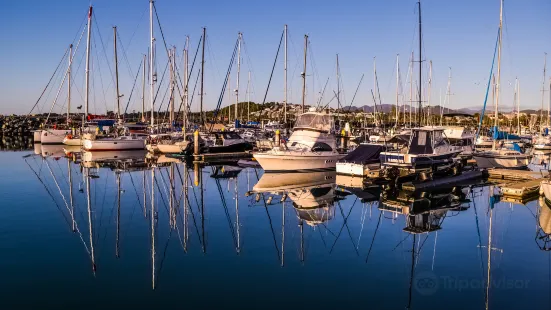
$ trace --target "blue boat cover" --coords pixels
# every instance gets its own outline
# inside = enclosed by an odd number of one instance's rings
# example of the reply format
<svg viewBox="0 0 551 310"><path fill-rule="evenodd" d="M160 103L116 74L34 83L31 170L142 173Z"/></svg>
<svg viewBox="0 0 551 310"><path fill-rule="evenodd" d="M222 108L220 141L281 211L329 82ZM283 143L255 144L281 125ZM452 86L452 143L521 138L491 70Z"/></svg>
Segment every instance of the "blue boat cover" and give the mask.
<svg viewBox="0 0 551 310"><path fill-rule="evenodd" d="M520 139L520 137L516 135L510 134L506 132L500 131L499 130L497 127L498 126L493 126L491 130L492 132L492 136L494 140L503 140L508 139L513 140Z"/></svg>

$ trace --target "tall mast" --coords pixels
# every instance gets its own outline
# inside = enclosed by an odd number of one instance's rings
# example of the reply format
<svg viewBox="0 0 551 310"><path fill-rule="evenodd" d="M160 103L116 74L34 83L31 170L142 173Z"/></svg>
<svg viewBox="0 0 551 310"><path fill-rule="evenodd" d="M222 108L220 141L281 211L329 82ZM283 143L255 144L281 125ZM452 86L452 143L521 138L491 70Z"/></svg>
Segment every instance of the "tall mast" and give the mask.
<svg viewBox="0 0 551 310"><path fill-rule="evenodd" d="M184 88L184 105L183 126L183 133L185 134L187 126L188 108L188 86L189 88L188 81L188 56L189 40L189 36L186 36L186 40L184 52Z"/></svg>
<svg viewBox="0 0 551 310"><path fill-rule="evenodd" d="M339 58L337 53L336 56L336 72L337 90L337 108L340 108L340 84L339 67Z"/></svg>
<svg viewBox="0 0 551 310"><path fill-rule="evenodd" d="M175 79L175 50L171 49L169 52L170 57L169 61L170 71L169 70L170 76L170 109L169 116L170 128L173 128L174 120L174 105L175 97L174 99Z"/></svg>
<svg viewBox="0 0 551 310"><path fill-rule="evenodd" d="M305 35L304 38L305 42L304 49L304 68L302 74L303 83L302 88L302 113L304 113L305 103L306 82L306 75L307 57L308 37L308 35Z"/></svg>
<svg viewBox="0 0 551 310"><path fill-rule="evenodd" d="M517 106L517 134L521 135L520 134L520 90L518 78L516 78L515 83L516 90L515 93L515 98Z"/></svg>
<svg viewBox="0 0 551 310"><path fill-rule="evenodd" d="M284 25L284 33L285 31L284 38L284 88L284 123L287 124L287 37L288 39L287 25Z"/></svg>
<svg viewBox="0 0 551 310"><path fill-rule="evenodd" d="M414 56L414 52L412 51L409 67L410 85L410 89L409 112L409 121L410 129L412 126L412 112L413 92L413 66Z"/></svg>
<svg viewBox="0 0 551 310"><path fill-rule="evenodd" d="M395 107L396 113L396 120L395 127L399 126L398 125L399 119L399 54L397 54L396 61L396 104L396 109Z"/></svg>
<svg viewBox="0 0 551 310"><path fill-rule="evenodd" d="M542 89L541 110L540 115L540 132L541 130L542 125L543 127L543 116L544 100L545 94L544 96L545 90L546 71L546 63L547 53L544 53L544 66L543 70ZM548 117L549 119L549 114Z"/></svg>
<svg viewBox="0 0 551 310"><path fill-rule="evenodd" d="M494 130L497 130L499 125L498 114L499 97L500 91L500 84L501 62L501 58L502 36L502 27L503 9L503 5L504 1L501 0L500 11L499 31L498 50L498 60L497 73L496 86L495 84L496 89L495 102L494 125L495 126ZM496 147L496 139L493 142L493 151Z"/></svg>
<svg viewBox="0 0 551 310"><path fill-rule="evenodd" d="M87 39L86 61L85 76L85 116L84 114L85 119L87 119L89 111L89 84L90 60L91 38L91 31L92 15L92 11L93 9L91 5L89 8L88 20Z"/></svg>
<svg viewBox="0 0 551 310"><path fill-rule="evenodd" d="M449 72L447 88L446 99L444 102L446 103L447 102L448 109L450 109L451 105L451 67L449 67ZM443 124L443 115L445 112L445 107L442 107L442 112L441 116L440 125L441 127Z"/></svg>
<svg viewBox="0 0 551 310"><path fill-rule="evenodd" d="M149 62L150 68L150 94L151 114L151 118L150 122L151 126L154 126L154 93L155 89L156 75L154 71L154 53L155 55L154 48L155 42L153 30L153 10L154 0L150 0L150 64Z"/></svg>
<svg viewBox="0 0 551 310"><path fill-rule="evenodd" d="M113 27L114 35L114 52L115 72L116 92L117 109L116 111L117 115L117 119L121 119L120 102L120 98L121 96L119 92L119 86L118 71L118 67L117 46L117 27L115 26Z"/></svg>
<svg viewBox="0 0 551 310"><path fill-rule="evenodd" d="M144 54L143 57L143 63L142 82L142 114L141 121L144 122L145 122L145 88L146 74L146 70L147 58L146 60L147 55Z"/></svg>
<svg viewBox="0 0 551 310"><path fill-rule="evenodd" d="M69 50L69 54L68 75L68 96L67 100L68 100L67 109L67 113L66 120L68 126L70 122L70 117L71 97L71 78L72 58L72 50L73 46L74 45L70 44Z"/></svg>
<svg viewBox="0 0 551 310"><path fill-rule="evenodd" d="M247 90L247 122L250 122L250 85L251 73L252 72L248 71L248 75Z"/></svg>
<svg viewBox="0 0 551 310"><path fill-rule="evenodd" d="M373 57L373 83L374 101L375 99L373 112L375 124L377 126L376 104L377 92L377 86L376 67L376 57L377 56Z"/></svg>
<svg viewBox="0 0 551 310"><path fill-rule="evenodd" d="M202 51L201 72L201 81L200 108L200 124L204 126L205 122L203 118L203 111L204 83L204 66L205 60L204 62L205 50L206 32L206 28L203 28L203 33L202 37L203 41L202 42Z"/></svg>
<svg viewBox="0 0 551 310"><path fill-rule="evenodd" d="M427 117L426 125L430 125L430 120L431 108L430 104L432 85L432 59L429 63L429 74L428 87L427 106L428 106Z"/></svg>
<svg viewBox="0 0 551 310"><path fill-rule="evenodd" d="M419 0L418 2L419 24L419 71L418 92L418 123L420 127L421 125L421 121L422 99L422 29L421 8L421 1Z"/></svg>
<svg viewBox="0 0 551 310"><path fill-rule="evenodd" d="M235 92L236 96L235 113L235 119L237 122L238 118L238 113L239 93L240 72L241 60L241 55L240 57L241 47L242 34L240 31L238 34L238 48L237 69L236 87Z"/></svg>

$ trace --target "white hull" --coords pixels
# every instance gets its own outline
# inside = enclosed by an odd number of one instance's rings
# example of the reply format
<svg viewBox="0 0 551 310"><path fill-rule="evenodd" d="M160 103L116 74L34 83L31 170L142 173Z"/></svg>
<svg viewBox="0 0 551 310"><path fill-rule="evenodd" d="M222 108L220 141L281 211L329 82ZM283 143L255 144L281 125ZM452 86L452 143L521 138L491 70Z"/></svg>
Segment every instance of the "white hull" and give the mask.
<svg viewBox="0 0 551 310"><path fill-rule="evenodd" d="M535 144L534 147L535 150L551 150L551 144Z"/></svg>
<svg viewBox="0 0 551 310"><path fill-rule="evenodd" d="M473 157L476 161L479 168L507 168L511 169L520 168L526 168L530 162L530 156L508 156L510 157L502 156L498 156L494 157L473 155Z"/></svg>
<svg viewBox="0 0 551 310"><path fill-rule="evenodd" d="M145 140L141 139L129 139L125 140L117 138L112 139L84 140L83 144L83 148L87 151L107 151L130 150L145 150Z"/></svg>
<svg viewBox="0 0 551 310"><path fill-rule="evenodd" d="M186 149L189 143L190 142L184 141L186 142L179 142L172 144L157 144L156 147L158 151L159 152L165 154L176 153L180 153Z"/></svg>
<svg viewBox="0 0 551 310"><path fill-rule="evenodd" d="M67 134L72 133L70 129L65 130L53 129L46 129L41 131L40 143L45 144L63 144L64 139Z"/></svg>
<svg viewBox="0 0 551 310"><path fill-rule="evenodd" d="M551 184L550 180L543 180L540 185L540 194L543 194L547 200L549 200L551 203Z"/></svg>
<svg viewBox="0 0 551 310"><path fill-rule="evenodd" d="M36 130L34 131L33 132L33 139L34 143L41 143L41 134L42 130Z"/></svg>
<svg viewBox="0 0 551 310"><path fill-rule="evenodd" d="M334 153L325 155L301 155L297 151L297 154L276 154L258 153L253 155L255 158L265 171L301 171L314 170L335 169L336 163L338 160L345 156L345 154Z"/></svg>
<svg viewBox="0 0 551 310"><path fill-rule="evenodd" d="M63 144L70 146L82 146L83 140L80 138L74 138L76 137L71 138L65 137L63 140Z"/></svg>

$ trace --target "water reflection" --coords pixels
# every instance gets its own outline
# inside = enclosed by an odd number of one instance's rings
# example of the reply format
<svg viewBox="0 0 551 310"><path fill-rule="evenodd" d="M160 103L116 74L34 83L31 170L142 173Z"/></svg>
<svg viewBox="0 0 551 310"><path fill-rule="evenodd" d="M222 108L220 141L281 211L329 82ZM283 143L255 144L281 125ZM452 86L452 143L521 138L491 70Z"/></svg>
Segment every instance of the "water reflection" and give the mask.
<svg viewBox="0 0 551 310"><path fill-rule="evenodd" d="M264 173L259 169L239 167L235 162L211 166L164 156L152 156L141 151L91 153L47 148L25 159L31 173L56 208L60 218L66 219L68 230L73 233L89 265L88 274L107 277L116 265L113 260L123 262L138 274L146 269L148 290L172 285L176 275L181 276L182 267L200 270L239 269L243 278L250 279L250 272L274 271L291 282L296 278L289 273L314 277L315 273L330 270L333 281L338 281L340 275L387 289L394 288L395 299L385 304L377 304L376 308L427 307L423 294L416 281L425 270L443 276L473 278L487 283L503 277L508 261L519 259L515 247L527 252L551 249L551 209L543 197L538 204L530 201L515 201L501 196L494 187L474 185L410 192L353 182L337 182L335 172L323 171L307 173ZM507 306L502 292L485 284L467 298L441 288L436 294L459 300L465 298L479 308ZM529 216L529 225L515 223L515 217ZM536 247L532 242L534 235L534 223L537 223ZM308 294L315 293L307 288L301 288ZM528 236L524 244L519 236ZM512 274L517 277L529 275Z"/></svg>

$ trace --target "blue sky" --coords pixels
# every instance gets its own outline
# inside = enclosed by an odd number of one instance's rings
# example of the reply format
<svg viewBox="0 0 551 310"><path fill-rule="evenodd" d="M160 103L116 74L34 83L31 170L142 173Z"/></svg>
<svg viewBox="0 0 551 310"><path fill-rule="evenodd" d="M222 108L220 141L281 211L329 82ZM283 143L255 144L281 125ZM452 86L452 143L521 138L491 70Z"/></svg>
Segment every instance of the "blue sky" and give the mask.
<svg viewBox="0 0 551 310"><path fill-rule="evenodd" d="M307 103L315 104L318 94L329 77L329 81L323 102L327 103L336 89L335 68L335 55L339 53L343 92L343 103L349 104L362 74L366 74L353 105L373 105L370 92L373 87L373 58L376 57L379 86L383 103L393 104L395 100L395 68L396 54L400 54L400 65L405 96L410 92L407 83L408 59L413 49L417 55L417 13L415 0L356 1L191 1L157 0L156 5L167 43L176 46L180 58L186 35L191 37L192 57L203 26L207 27L208 37L205 76L205 107L210 110L216 106L238 31L243 32L245 44L242 55L240 98L246 99L247 72L251 69L253 90L251 100L262 101L284 23L289 26L289 102L300 103L303 42L304 33L310 35L311 51L307 73ZM27 113L37 99L68 45L79 37L90 1L45 1L24 0L6 2L0 12L0 64L2 71L0 78L0 113ZM452 108L482 106L499 20L499 0L422 0L423 21L424 87L426 92L429 60L433 61L433 82L431 94L431 105L439 104L439 95L446 92L448 67L452 68ZM91 2L95 10L93 33L94 45L90 112L100 113L113 108L115 99L112 77L107 62L112 68L112 25L118 26L122 46L119 51L121 93L126 94L122 101L125 106L132 87L132 83L143 54L147 52L149 37L148 0L97 0ZM521 108L538 108L541 103L541 86L544 52L551 52L551 42L549 38L551 2L544 0L510 0L505 2L502 71L502 105L506 111L512 104L514 79L518 76L521 86ZM280 54L267 100L280 102L283 98L283 59ZM75 73L72 107L82 104L84 62ZM155 25L156 30L159 77L164 69L166 58L159 28ZM139 82L128 110L139 110L141 87ZM40 106L40 111L47 111L53 101L59 82ZM65 103L63 88L54 111L61 112ZM74 62L77 67L84 51L82 43ZM230 88L235 89L236 72L233 68ZM164 94L166 84L161 86L160 97ZM551 74L551 54L547 71ZM122 48L128 57L128 63L124 57ZM230 103L226 95L224 105ZM418 75L416 66L414 76Z"/></svg>

